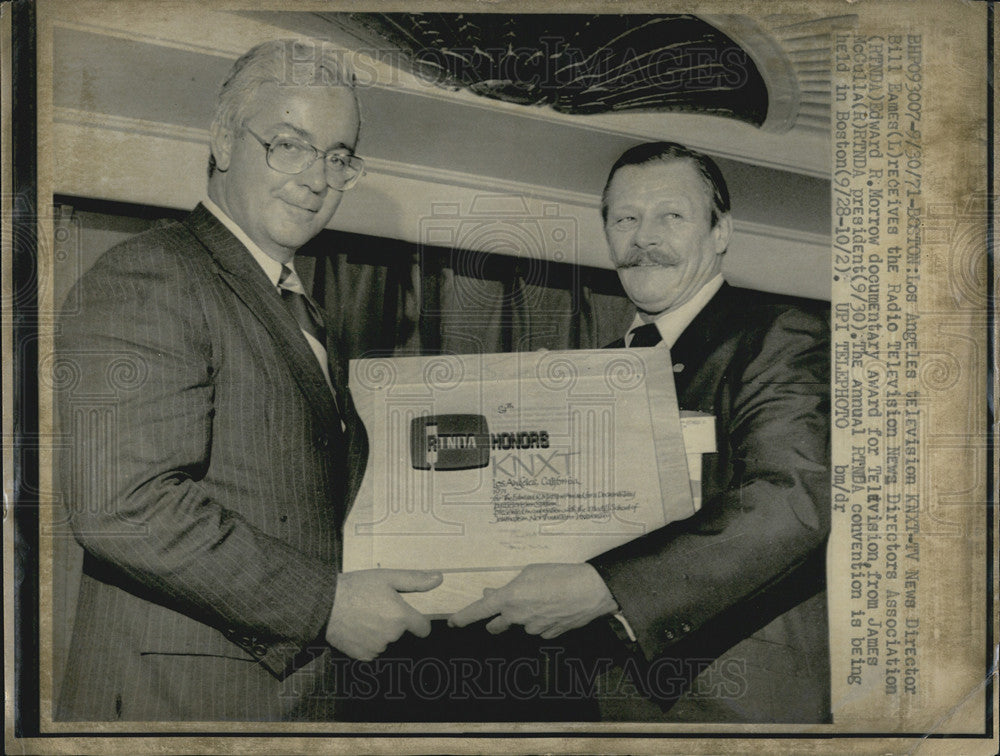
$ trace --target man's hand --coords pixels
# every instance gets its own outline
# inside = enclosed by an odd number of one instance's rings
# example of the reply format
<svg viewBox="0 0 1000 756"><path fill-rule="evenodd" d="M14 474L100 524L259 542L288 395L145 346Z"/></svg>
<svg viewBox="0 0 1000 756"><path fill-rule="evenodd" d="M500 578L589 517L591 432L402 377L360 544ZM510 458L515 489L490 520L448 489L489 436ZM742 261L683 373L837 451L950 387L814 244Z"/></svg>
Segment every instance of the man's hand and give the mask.
<svg viewBox="0 0 1000 756"><path fill-rule="evenodd" d="M411 607L399 596L399 592L428 591L439 585L444 577L440 573L409 570L373 569L343 573L338 578L334 603L328 623L325 637L328 643L352 658L370 661L386 650L388 644L395 641L407 630L419 637L426 637L432 628L429 619Z"/></svg>
<svg viewBox="0 0 1000 756"><path fill-rule="evenodd" d="M590 564L529 564L513 581L498 589L485 589L483 598L465 607L450 617L448 625L463 627L473 622L496 615L485 627L490 632L496 634L504 631L512 624L522 624L527 633L551 639L569 630L584 626L597 617L615 613L619 608L603 580Z"/></svg>

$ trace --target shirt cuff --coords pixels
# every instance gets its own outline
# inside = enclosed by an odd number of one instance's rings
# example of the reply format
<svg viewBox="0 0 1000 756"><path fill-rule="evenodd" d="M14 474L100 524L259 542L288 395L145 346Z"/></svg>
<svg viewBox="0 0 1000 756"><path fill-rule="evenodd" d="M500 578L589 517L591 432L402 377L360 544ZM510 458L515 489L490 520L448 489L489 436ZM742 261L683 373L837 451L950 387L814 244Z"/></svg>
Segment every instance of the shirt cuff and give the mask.
<svg viewBox="0 0 1000 756"><path fill-rule="evenodd" d="M621 624L631 642L637 642L637 638L630 624L622 613L619 612L613 615L614 619L618 620Z"/></svg>

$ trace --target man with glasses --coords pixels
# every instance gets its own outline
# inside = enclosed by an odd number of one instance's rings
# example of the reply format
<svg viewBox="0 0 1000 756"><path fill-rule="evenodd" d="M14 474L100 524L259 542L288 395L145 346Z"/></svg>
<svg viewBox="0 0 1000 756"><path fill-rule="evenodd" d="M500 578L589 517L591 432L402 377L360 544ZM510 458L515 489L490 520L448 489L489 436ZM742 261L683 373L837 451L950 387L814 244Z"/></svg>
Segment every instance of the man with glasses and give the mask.
<svg viewBox="0 0 1000 756"><path fill-rule="evenodd" d="M57 341L57 357L77 378L72 397L60 396L61 428L71 441L61 485L74 535L85 551L73 643L55 718L79 720L333 720L335 699L344 694L337 661L374 658L406 631L426 636L430 622L403 601L397 592L433 589L441 576L420 572L376 570L339 575L340 527L360 483L368 447L322 312L306 294L294 266L295 252L328 225L343 196L363 175L364 162L353 154L359 131L359 111L349 67L321 42L284 40L260 44L239 59L222 87L212 125L208 196L184 221L158 227L113 248L81 279ZM105 423L87 421L104 411Z"/></svg>

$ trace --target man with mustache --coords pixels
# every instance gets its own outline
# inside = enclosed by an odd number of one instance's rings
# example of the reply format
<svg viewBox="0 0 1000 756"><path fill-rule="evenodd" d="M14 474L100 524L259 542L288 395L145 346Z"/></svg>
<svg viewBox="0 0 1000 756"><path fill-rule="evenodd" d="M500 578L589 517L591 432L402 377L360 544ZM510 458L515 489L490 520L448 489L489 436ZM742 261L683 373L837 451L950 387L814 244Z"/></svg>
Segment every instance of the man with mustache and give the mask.
<svg viewBox="0 0 1000 756"><path fill-rule="evenodd" d="M84 549L83 572L69 663L55 718L77 720L336 720L336 700L350 694L337 675L349 659L371 660L405 632L427 636L431 623L402 600L399 591L428 590L440 583L440 575L394 569L340 573L342 523L355 495L367 460L367 438L352 403L337 346L325 315L307 295L295 267L296 251L323 230L364 169L354 152L361 127L353 74L342 55L320 40L262 42L236 61L221 89L212 126L207 197L182 221L158 226L111 249L85 274L68 300L79 304L64 315L57 344L57 359L76 382L60 393L61 427L69 442L62 486L74 535Z"/></svg>
<svg viewBox="0 0 1000 756"><path fill-rule="evenodd" d="M638 311L626 337L612 346L650 346L662 340L670 347L680 408L714 415L718 452L703 458L703 508L689 519L672 524L584 563L528 565L512 582L458 612L451 620L456 626L491 617L486 628L499 633L514 623L543 638L555 638L579 627L590 631L591 643L579 643L579 631L571 635L575 647L588 647L592 671L613 658L616 667L598 680L602 714L605 719L709 722L823 722L829 717L829 679L824 555L829 526L829 329L826 304L732 287L722 278L722 260L732 233L729 193L719 167L709 157L675 143L649 143L627 150L611 169L602 200L606 238L623 287ZM605 639L609 614L618 616L611 624L636 656L622 655ZM638 688L661 705L623 691L626 668Z"/></svg>

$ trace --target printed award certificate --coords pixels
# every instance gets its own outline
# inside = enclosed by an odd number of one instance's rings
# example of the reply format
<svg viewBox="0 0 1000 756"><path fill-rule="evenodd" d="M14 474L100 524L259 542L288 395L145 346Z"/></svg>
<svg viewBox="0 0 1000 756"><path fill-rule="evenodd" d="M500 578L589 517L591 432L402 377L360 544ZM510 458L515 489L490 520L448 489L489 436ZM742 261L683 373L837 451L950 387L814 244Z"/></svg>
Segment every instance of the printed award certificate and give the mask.
<svg viewBox="0 0 1000 756"><path fill-rule="evenodd" d="M397 568L442 570L446 580L433 592L408 594L406 599L426 614L447 614L480 597L484 588L502 586L530 562L580 562L695 512L700 502L700 454L714 451L714 419L703 415L680 418L669 355L664 347L646 349L568 351L358 360L351 363L351 390L370 440L370 457L364 481L345 525L344 569Z"/></svg>

